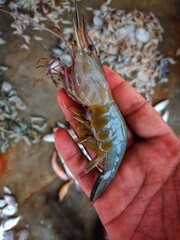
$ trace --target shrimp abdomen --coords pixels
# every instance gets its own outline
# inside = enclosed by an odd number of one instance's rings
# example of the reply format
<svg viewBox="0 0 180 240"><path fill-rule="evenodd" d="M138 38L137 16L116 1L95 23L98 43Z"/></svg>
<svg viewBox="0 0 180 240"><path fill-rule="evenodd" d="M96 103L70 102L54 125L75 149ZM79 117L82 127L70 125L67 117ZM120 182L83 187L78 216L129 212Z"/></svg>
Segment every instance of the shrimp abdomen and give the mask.
<svg viewBox="0 0 180 240"><path fill-rule="evenodd" d="M115 176L120 164L121 164L126 148L127 141L126 140L119 145L113 146L111 150L107 155L106 163L105 164L105 168L103 172L98 176L94 184L93 188L91 192L90 199L93 202L95 202L97 198L99 198L109 185Z"/></svg>

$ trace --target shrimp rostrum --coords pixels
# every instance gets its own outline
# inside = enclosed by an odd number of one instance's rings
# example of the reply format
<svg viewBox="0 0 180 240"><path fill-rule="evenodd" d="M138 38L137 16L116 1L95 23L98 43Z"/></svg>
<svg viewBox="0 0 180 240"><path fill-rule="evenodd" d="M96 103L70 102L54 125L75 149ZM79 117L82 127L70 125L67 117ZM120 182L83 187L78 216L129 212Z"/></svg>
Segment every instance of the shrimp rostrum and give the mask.
<svg viewBox="0 0 180 240"><path fill-rule="evenodd" d="M127 141L127 130L125 122L111 94L109 86L102 66L96 52L95 47L87 35L83 15L80 19L77 7L76 8L76 16L74 22L74 38L72 42L68 42L60 33L60 37L66 44L72 60L71 73L69 76L68 71L68 67L59 59L55 61L60 70L56 67L52 69L50 65L48 69L48 73L56 85L62 85L69 97L81 105L82 105L83 111L73 108L71 109L77 122L77 126L79 137L79 142L89 149L94 151L96 155L92 161L88 162L87 167L84 172L87 173L95 167L99 165L103 166L103 170L99 174L96 180L91 193L90 200L94 202L104 192L111 182L115 175L123 158L125 152ZM59 76L54 79L54 75Z"/></svg>

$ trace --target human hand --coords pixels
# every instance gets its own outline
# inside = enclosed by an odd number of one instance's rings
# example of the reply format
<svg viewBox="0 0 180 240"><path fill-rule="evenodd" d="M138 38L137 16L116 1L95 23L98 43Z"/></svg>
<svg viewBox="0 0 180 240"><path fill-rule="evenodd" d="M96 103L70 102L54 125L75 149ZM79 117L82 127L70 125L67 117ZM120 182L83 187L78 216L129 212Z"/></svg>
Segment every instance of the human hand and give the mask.
<svg viewBox="0 0 180 240"><path fill-rule="evenodd" d="M107 189L100 198L95 201L94 206L111 240L146 239L180 239L180 142L170 127L166 124L158 113L146 101L143 97L116 73L107 67L104 67L105 72L114 98L122 113L128 126L128 146L122 162L114 179ZM86 175L81 174L86 167L87 159L65 129L59 129L55 134L55 141L57 149L64 159L67 165L73 174L78 180L85 193L89 196L98 173L98 169L94 169ZM77 103L73 102L67 95L64 90L60 90L58 94L58 101L65 115L67 120L74 129L75 121L72 113L67 109L70 107L78 107Z"/></svg>

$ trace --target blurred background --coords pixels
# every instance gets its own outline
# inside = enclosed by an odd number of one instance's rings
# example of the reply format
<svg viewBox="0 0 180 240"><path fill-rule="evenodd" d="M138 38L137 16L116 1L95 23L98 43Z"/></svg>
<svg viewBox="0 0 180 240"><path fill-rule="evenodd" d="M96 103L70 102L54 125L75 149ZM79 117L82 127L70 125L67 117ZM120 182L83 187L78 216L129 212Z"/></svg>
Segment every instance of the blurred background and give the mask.
<svg viewBox="0 0 180 240"><path fill-rule="evenodd" d="M34 81L43 76L47 72L43 68L36 69L40 58L45 57L46 64L52 59L60 56L68 66L70 60L65 45L54 35L46 31L40 31L43 24L52 30L58 25L67 39L72 39L72 27L71 22L74 15L72 1L22 1L24 0L10 1L1 0L0 5L1 9L11 12L12 16L0 10L0 119L0 239L47 239L75 240L106 239L105 233L91 204L86 196L79 188L72 177L65 171L59 158L52 162L52 157L55 150L52 133L59 126L68 127L64 117L56 101L57 89L50 80L46 79L33 87ZM157 107L161 114L179 137L180 134L180 65L178 61L180 56L180 12L178 0L166 1L129 0L119 1L115 0L109 1L83 1L78 1L79 11L84 14L89 34L100 56L102 63L107 64L119 73L149 101L152 105ZM52 170L54 165L61 178Z"/></svg>

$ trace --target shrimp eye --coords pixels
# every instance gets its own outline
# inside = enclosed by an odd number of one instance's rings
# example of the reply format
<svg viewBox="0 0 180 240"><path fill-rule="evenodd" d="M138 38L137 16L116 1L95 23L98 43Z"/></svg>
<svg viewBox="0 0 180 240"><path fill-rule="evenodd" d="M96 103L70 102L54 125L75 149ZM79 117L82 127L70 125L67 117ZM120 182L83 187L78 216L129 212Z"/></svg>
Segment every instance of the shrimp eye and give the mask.
<svg viewBox="0 0 180 240"><path fill-rule="evenodd" d="M92 44L90 44L89 43L88 48L91 53L95 48L96 47Z"/></svg>

